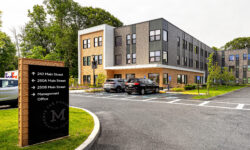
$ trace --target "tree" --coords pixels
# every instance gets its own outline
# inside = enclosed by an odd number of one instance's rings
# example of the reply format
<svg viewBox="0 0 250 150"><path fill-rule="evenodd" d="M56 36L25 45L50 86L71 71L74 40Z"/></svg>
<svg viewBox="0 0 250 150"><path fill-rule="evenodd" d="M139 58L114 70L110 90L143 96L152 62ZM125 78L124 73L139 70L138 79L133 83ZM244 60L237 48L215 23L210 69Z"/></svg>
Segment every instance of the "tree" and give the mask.
<svg viewBox="0 0 250 150"><path fill-rule="evenodd" d="M40 46L39 51L40 54L42 50L42 55L43 59L57 60L64 61L66 66L69 67L70 72L70 76L77 77L78 73L78 30L81 30L90 27L106 23L112 26L118 27L123 25L123 23L108 12L104 10L99 8L85 7L80 6L80 5L72 0L44 0L44 6L36 5L33 7L33 11L29 11L28 17L29 15L30 20L25 26L21 36L22 41L21 46L24 57L37 57L37 54L33 55L31 53L37 53L33 50L36 49ZM47 20L47 15L51 16L50 17L50 21ZM46 49L45 53L42 49Z"/></svg>
<svg viewBox="0 0 250 150"><path fill-rule="evenodd" d="M231 41L227 42L224 46L224 50L239 49L250 48L250 37L238 37L240 38L236 38Z"/></svg>
<svg viewBox="0 0 250 150"><path fill-rule="evenodd" d="M212 75L213 81L215 81L218 85L219 83L219 82L221 79L221 68L218 64L217 61L216 63L213 68L214 68Z"/></svg>
<svg viewBox="0 0 250 150"><path fill-rule="evenodd" d="M216 51L220 51L220 49L214 46L211 48Z"/></svg>
<svg viewBox="0 0 250 150"><path fill-rule="evenodd" d="M4 33L0 31L0 77L4 76L4 72L8 70L13 70L17 69L17 58L15 57L16 51L14 44L11 42L10 37L9 37Z"/></svg>
<svg viewBox="0 0 250 150"><path fill-rule="evenodd" d="M0 9L0 29L2 27L2 23L1 18L2 11Z"/></svg>
<svg viewBox="0 0 250 150"><path fill-rule="evenodd" d="M103 85L105 81L106 77L105 75L101 73L102 74L98 74L97 81L96 80L97 85Z"/></svg>
<svg viewBox="0 0 250 150"><path fill-rule="evenodd" d="M207 63L208 67L208 71L207 84L207 95L209 95L209 89L211 85L212 83L213 85L214 77L213 79L214 75L214 68L215 68L213 64L213 57L214 53L211 53L208 58L209 62Z"/></svg>

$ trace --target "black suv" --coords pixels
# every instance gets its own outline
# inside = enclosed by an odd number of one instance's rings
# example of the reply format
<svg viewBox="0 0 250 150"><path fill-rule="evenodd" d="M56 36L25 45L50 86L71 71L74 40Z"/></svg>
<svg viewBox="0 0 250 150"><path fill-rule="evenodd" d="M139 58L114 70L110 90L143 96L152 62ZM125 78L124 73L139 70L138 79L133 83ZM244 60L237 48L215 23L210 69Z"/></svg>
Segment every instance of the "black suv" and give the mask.
<svg viewBox="0 0 250 150"><path fill-rule="evenodd" d="M134 93L138 93L142 95L146 93L158 93L159 91L159 86L158 84L154 82L149 79L139 78L133 78L131 79L130 79L126 82L125 87L126 85L125 91L129 94Z"/></svg>

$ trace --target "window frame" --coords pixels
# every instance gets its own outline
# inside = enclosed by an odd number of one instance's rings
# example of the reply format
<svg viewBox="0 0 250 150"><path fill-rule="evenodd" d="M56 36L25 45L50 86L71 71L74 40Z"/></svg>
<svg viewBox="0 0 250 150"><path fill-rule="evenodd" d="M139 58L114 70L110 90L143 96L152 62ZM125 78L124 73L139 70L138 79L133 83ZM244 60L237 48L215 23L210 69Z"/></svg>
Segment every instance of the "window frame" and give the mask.
<svg viewBox="0 0 250 150"><path fill-rule="evenodd" d="M136 34L134 32L132 35L132 44L136 44Z"/></svg>
<svg viewBox="0 0 250 150"><path fill-rule="evenodd" d="M131 43L131 35L129 34L127 35L126 36L126 45L130 45Z"/></svg>
<svg viewBox="0 0 250 150"><path fill-rule="evenodd" d="M151 42L156 41L160 41L161 39L161 30L159 29L155 30L150 30L149 33L149 41ZM158 32L160 33L155 33ZM154 34L151 34L152 33Z"/></svg>
<svg viewBox="0 0 250 150"><path fill-rule="evenodd" d="M149 62L160 62L161 60L161 51L159 50L155 51L149 51ZM157 52L159 55L158 57L156 54ZM150 55L153 54L153 56ZM154 61L151 60L152 58L153 60Z"/></svg>
<svg viewBox="0 0 250 150"><path fill-rule="evenodd" d="M128 53L126 55L126 64L131 64L131 55L132 54ZM129 56L129 57L128 58L128 56Z"/></svg>
<svg viewBox="0 0 250 150"><path fill-rule="evenodd" d="M168 73L163 73L163 84L166 85L169 83L168 78ZM166 74L166 78L165 76Z"/></svg>
<svg viewBox="0 0 250 150"><path fill-rule="evenodd" d="M99 36L98 39L98 46L102 46L102 40L103 42L102 37L103 36Z"/></svg>
<svg viewBox="0 0 250 150"><path fill-rule="evenodd" d="M132 56L132 64L136 64L136 53L133 53ZM135 57L134 58L134 56L135 56Z"/></svg>
<svg viewBox="0 0 250 150"><path fill-rule="evenodd" d="M163 30L163 41L169 42L168 41L168 31L167 30ZM166 39L165 40L165 38L166 38Z"/></svg>
<svg viewBox="0 0 250 150"><path fill-rule="evenodd" d="M102 65L102 55L98 55L98 65Z"/></svg>
<svg viewBox="0 0 250 150"><path fill-rule="evenodd" d="M115 46L122 46L122 36L115 36Z"/></svg>
<svg viewBox="0 0 250 150"><path fill-rule="evenodd" d="M229 55L229 61L234 61L234 55Z"/></svg>

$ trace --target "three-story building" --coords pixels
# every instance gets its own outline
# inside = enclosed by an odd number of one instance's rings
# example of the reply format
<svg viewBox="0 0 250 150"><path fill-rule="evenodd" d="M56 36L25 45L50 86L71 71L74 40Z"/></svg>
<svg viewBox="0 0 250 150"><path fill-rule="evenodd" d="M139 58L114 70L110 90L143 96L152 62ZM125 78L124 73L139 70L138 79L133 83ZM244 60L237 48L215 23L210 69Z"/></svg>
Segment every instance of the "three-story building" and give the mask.
<svg viewBox="0 0 250 150"><path fill-rule="evenodd" d="M160 18L135 24L120 27L116 28L105 24L78 31L79 46L78 47L78 57L79 83L83 84L85 83L94 84L94 78L98 77L93 75L93 70L91 67L91 63L93 59L98 63L95 73L97 75L101 73L105 74L109 78L124 78L126 79L135 77L138 78L149 78L158 83L159 83L160 87L166 87L169 83L173 88L185 84L197 83L197 76L201 77L201 82L205 82L207 71L207 57L214 51L208 46L164 19Z"/></svg>

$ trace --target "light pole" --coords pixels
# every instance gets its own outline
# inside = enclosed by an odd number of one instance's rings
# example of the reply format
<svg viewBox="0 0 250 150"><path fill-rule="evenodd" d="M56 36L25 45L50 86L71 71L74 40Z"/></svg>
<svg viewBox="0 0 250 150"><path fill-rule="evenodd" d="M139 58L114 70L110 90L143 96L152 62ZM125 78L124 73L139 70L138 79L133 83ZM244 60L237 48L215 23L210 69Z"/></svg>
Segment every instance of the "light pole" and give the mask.
<svg viewBox="0 0 250 150"><path fill-rule="evenodd" d="M96 86L96 82L95 79L96 81L95 76L95 70L97 67L97 62L95 60L95 55L92 55L93 59L92 64L93 74L93 78L94 86Z"/></svg>

